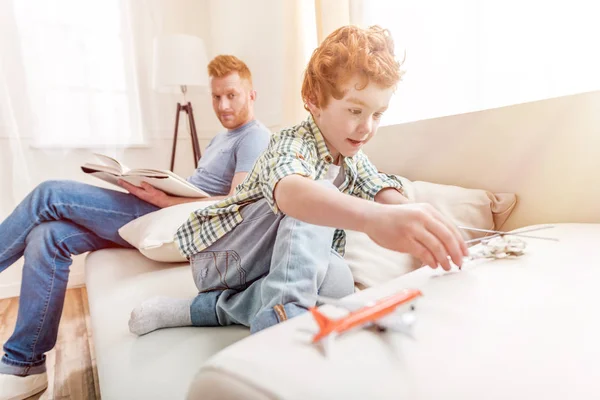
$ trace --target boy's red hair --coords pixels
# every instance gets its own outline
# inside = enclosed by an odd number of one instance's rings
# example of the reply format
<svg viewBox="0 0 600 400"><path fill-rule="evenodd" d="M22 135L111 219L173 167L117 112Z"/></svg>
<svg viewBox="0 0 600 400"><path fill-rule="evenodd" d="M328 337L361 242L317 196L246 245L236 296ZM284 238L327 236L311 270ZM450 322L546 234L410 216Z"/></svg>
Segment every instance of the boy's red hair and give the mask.
<svg viewBox="0 0 600 400"><path fill-rule="evenodd" d="M208 67L207 66L209 76L213 78L220 78L236 71L241 78L247 80L252 87L252 78L251 73L247 65L243 61L232 55L219 55L209 62Z"/></svg>
<svg viewBox="0 0 600 400"><path fill-rule="evenodd" d="M367 29L363 29L356 26L344 26L331 33L315 50L312 55L304 74L302 89L302 97L306 105L309 101L320 108L326 107L331 96L339 100L345 95L339 88L355 74L361 74L364 78L363 89L370 81L386 88L394 86L399 82L403 74L400 69L401 63L396 60L394 54L394 43L389 31L378 26L373 26Z"/></svg>

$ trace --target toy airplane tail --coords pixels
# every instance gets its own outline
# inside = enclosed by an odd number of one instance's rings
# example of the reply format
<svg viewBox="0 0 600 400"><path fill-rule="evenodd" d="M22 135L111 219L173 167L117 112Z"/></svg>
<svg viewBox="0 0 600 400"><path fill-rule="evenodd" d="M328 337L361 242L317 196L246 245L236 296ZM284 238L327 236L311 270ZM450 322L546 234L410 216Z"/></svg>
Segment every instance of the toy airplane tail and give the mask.
<svg viewBox="0 0 600 400"><path fill-rule="evenodd" d="M326 357L330 353L333 340L334 340L337 335L334 330L335 326L334 321L328 318L320 312L315 308L311 308L310 311L319 327L319 332L315 335L313 339L313 343L321 342L323 351Z"/></svg>
<svg viewBox="0 0 600 400"><path fill-rule="evenodd" d="M319 332L315 336L313 339L313 343L318 341L332 332L334 324L333 321L324 315L316 308L310 308L310 311L319 328Z"/></svg>

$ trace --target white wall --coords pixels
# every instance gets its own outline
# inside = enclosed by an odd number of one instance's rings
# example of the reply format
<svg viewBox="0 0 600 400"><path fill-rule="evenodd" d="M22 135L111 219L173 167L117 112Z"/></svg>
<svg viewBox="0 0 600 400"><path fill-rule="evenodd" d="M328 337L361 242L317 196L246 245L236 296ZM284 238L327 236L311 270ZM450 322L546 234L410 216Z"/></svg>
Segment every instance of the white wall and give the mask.
<svg viewBox="0 0 600 400"><path fill-rule="evenodd" d="M391 30L398 56L407 56L403 68L406 72L382 120L382 125L394 124L499 107L600 89L600 52L596 51L600 28L596 1L585 0L557 1L531 0L424 0L418 1L371 0L362 2L361 25L378 24Z"/></svg>
<svg viewBox="0 0 600 400"><path fill-rule="evenodd" d="M597 152L600 147L600 91L596 91L491 109L383 127L364 149L379 170L403 176L410 180L455 185L467 188L488 190L494 193L516 193L518 204L501 230L509 230L537 224L572 223L600 223L600 186L596 184L600 179L600 159ZM556 247L565 245L557 242Z"/></svg>
<svg viewBox="0 0 600 400"><path fill-rule="evenodd" d="M277 125L281 124L283 89L284 60L281 56L284 46L284 21L282 17L283 13L284 2L273 0L255 0L242 2L238 0L208 0L211 17L209 47L209 57L219 54L234 54L246 62L253 74L253 82L257 90L258 98L256 105L256 113L266 125Z"/></svg>
<svg viewBox="0 0 600 400"><path fill-rule="evenodd" d="M256 116L274 131L281 127L283 108L282 104L283 88L290 86L284 79L284 43L283 2L276 0L259 0L251 2L239 0L149 0L131 3L136 25L137 61L145 136L147 140L147 147L121 149L87 149L55 150L32 148L32 137L12 138L0 136L0 212L0 220L4 219L31 189L47 179L72 179L102 186L101 182L82 173L79 166L93 158L92 151L103 151L120 159L130 167L152 166L158 168L169 168L175 107L179 98L177 94L169 95L154 93L151 88L152 39L157 32L195 34L205 40L209 57L224 53L234 54L247 62L253 73L258 96L256 107ZM192 90L189 97L194 107L196 123L202 149L206 147L210 139L222 129L212 110L208 91ZM191 149L186 124L181 120L175 171L181 175L189 175L193 170ZM22 260L0 274L0 298L15 296L19 293ZM83 284L83 255L74 258L69 285L74 286Z"/></svg>

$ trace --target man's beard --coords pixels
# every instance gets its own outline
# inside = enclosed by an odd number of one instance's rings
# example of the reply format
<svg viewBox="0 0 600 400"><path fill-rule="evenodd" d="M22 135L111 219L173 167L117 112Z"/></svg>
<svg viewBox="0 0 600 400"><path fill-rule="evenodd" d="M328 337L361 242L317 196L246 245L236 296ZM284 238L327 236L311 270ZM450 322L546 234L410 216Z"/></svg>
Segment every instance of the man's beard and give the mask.
<svg viewBox="0 0 600 400"><path fill-rule="evenodd" d="M227 128L229 129L233 129L237 128L243 124L247 119L249 114L249 106L247 102L238 112L234 114L234 118L233 120L225 121L221 121L224 126L227 123L230 127Z"/></svg>

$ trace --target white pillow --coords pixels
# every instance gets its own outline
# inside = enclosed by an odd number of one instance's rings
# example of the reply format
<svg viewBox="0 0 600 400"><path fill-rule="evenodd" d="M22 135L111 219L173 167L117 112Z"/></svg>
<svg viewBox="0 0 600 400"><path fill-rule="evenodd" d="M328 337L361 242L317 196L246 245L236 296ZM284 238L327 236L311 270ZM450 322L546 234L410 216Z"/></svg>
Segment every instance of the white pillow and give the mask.
<svg viewBox="0 0 600 400"><path fill-rule="evenodd" d="M380 284L388 281L419 268L421 264L419 260L406 253L402 253L387 249L378 245L367 235L361 232L346 230L346 252L344 258L350 267L354 278L355 283L358 289L362 289Z"/></svg>
<svg viewBox="0 0 600 400"><path fill-rule="evenodd" d="M132 221L120 228L118 232L123 239L136 248L145 256L155 261L168 262L177 262L188 261L180 253L177 246L174 242L174 236L178 229L190 216L194 211L203 209L217 202L217 199L212 201L203 201L181 204L161 209L143 216Z"/></svg>
<svg viewBox="0 0 600 400"><path fill-rule="evenodd" d="M479 189L470 189L456 186L417 181L413 182L401 177L403 183L406 196L414 202L430 203L457 225L486 229L495 229L499 230L510 215L516 204L516 195L511 193L493 193ZM346 230L347 240L345 258L349 265L358 288L377 286L420 267L421 263L409 254L392 251L378 245L363 233ZM464 238L469 240L485 234L471 231L462 231Z"/></svg>

